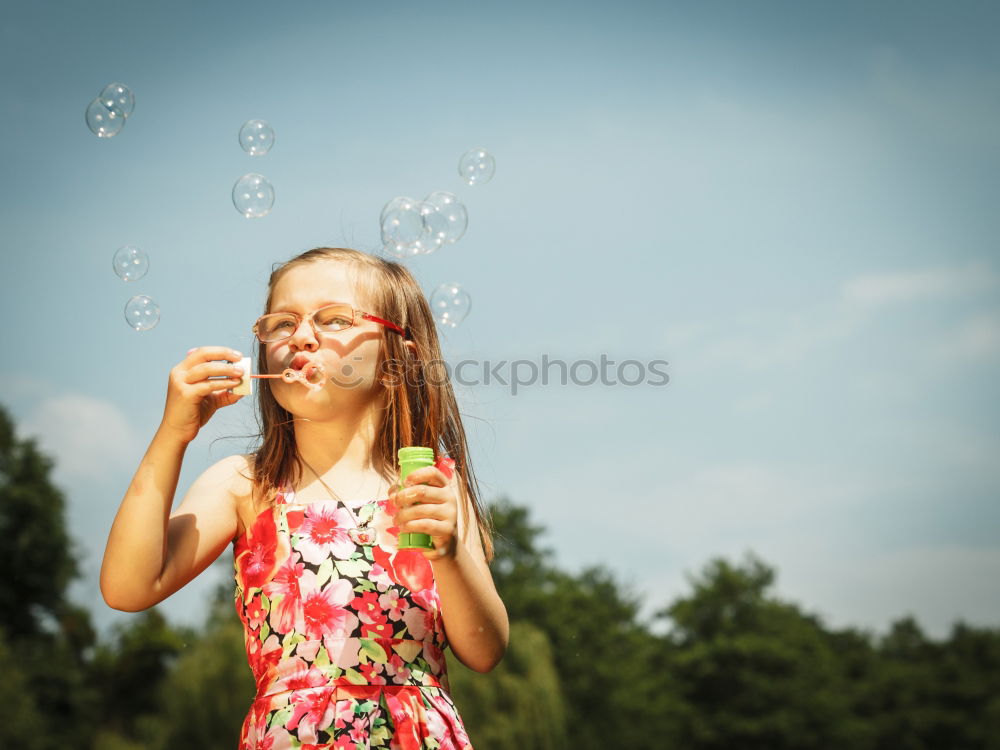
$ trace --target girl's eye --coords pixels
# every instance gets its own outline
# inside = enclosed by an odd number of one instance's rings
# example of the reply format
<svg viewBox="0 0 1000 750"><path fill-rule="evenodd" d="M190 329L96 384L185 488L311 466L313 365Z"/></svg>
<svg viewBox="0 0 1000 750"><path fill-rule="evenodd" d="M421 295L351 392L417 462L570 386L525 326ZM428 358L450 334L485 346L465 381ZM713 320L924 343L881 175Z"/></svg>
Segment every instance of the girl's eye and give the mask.
<svg viewBox="0 0 1000 750"><path fill-rule="evenodd" d="M271 330L282 330L290 328L295 328L295 320L291 318L283 318L275 321L271 326Z"/></svg>
<svg viewBox="0 0 1000 750"><path fill-rule="evenodd" d="M320 314L317 318L318 323L322 328L342 329L350 327L351 323L350 317L345 317L343 313L338 311L330 311L332 312Z"/></svg>

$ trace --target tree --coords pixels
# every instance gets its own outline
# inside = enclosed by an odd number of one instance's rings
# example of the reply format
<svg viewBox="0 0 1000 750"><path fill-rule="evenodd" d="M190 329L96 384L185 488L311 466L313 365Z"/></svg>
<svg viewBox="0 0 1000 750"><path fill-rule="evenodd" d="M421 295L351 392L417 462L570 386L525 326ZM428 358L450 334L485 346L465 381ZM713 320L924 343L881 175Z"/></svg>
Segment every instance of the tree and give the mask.
<svg viewBox="0 0 1000 750"><path fill-rule="evenodd" d="M819 621L767 595L774 580L773 570L751 556L741 568L718 559L707 565L701 577L693 579L694 593L677 601L663 613L674 623L668 638L675 648L673 670L689 712L682 725L681 744L687 748L765 750L824 748L837 746L864 747L865 729L854 721L846 694L848 686Z"/></svg>
<svg viewBox="0 0 1000 750"><path fill-rule="evenodd" d="M77 573L77 562L64 521L65 498L49 477L53 462L37 450L34 440L18 438L8 413L0 406L0 540L0 565L5 581L0 590L0 635L6 652L0 658L7 691L15 690L17 697L4 707L17 706L15 719L0 721L0 746L39 750L87 744L95 722L96 695L88 671L87 659L96 637L87 611L67 601L67 587ZM32 734L36 721L42 721L42 731L25 740L24 733ZM23 690L11 686L24 685Z"/></svg>
<svg viewBox="0 0 1000 750"><path fill-rule="evenodd" d="M496 555L490 566L501 597L504 601L511 621L529 623L544 633L552 647L553 658L567 710L566 725L566 746L579 750L613 747L650 747L669 742L674 733L676 700L669 673L649 669L660 657L657 640L638 619L639 598L620 584L607 570L594 566L574 575L558 570L551 561L551 553L537 544L543 529L532 524L527 510L502 499L489 507L497 536Z"/></svg>
<svg viewBox="0 0 1000 750"><path fill-rule="evenodd" d="M236 746L242 722L250 707L255 691L253 676L247 664L243 638L243 628L232 606L232 591L225 585L219 585L209 614L202 632L190 634L165 678L158 686L156 712L139 720L138 733L144 740L145 750L172 750L177 747L192 750L212 750Z"/></svg>
<svg viewBox="0 0 1000 750"><path fill-rule="evenodd" d="M566 747L566 708L549 641L544 632L528 623L515 621L511 623L510 646L505 657L493 671L487 674L479 674L465 667L454 658L449 658L449 676L453 695L474 746L480 750L559 750Z"/></svg>
<svg viewBox="0 0 1000 750"><path fill-rule="evenodd" d="M65 501L63 494L50 481L52 461L37 450L34 440L18 440L12 421L4 408L0 405L0 537L4 542L0 547L0 570L4 571L5 581L0 590L0 625L10 638L17 640L36 635L46 627L51 630L62 614L68 585L77 574L77 563L64 522Z"/></svg>
<svg viewBox="0 0 1000 750"><path fill-rule="evenodd" d="M175 628L169 624L159 610L152 608L132 616L126 625L117 627L110 641L101 645L94 660L93 671L101 691L102 714L101 719L104 729L116 732L123 737L134 739L139 736L140 716L158 713L161 709L159 698L161 685L167 677L178 654L195 635L193 631Z"/></svg>

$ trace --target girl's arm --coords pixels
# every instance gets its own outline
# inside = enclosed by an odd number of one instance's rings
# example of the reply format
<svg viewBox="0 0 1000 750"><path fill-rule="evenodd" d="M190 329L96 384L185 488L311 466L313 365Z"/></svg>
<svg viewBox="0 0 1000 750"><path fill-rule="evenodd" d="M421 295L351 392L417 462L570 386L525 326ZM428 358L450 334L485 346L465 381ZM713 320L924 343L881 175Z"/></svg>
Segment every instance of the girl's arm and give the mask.
<svg viewBox="0 0 1000 750"><path fill-rule="evenodd" d="M459 660L471 669L484 673L493 669L503 657L509 640L509 625L506 609L496 590L485 556L471 501L463 491L456 475L450 481L434 466L413 471L406 479L406 488L390 494L399 510L395 518L401 532L418 532L430 534L437 550L425 552L432 564L448 641ZM460 501L464 506L461 513L457 507Z"/></svg>
<svg viewBox="0 0 1000 750"><path fill-rule="evenodd" d="M241 491L240 467L246 465L246 458L234 457L215 464L196 481L175 514L170 512L186 447L217 408L234 403L239 397L226 392L241 380L231 364L212 360L229 359L238 354L227 348L205 347L191 351L171 372L164 417L124 497L109 534L100 577L101 592L110 607L127 611L140 611L161 602L204 570L235 535L238 524L237 501Z"/></svg>
<svg viewBox="0 0 1000 750"><path fill-rule="evenodd" d="M509 624L506 609L496 590L485 556L478 527L470 502L464 493L460 493L465 506L464 518L470 519L467 527L462 534L462 523L458 524L459 540L454 546L454 553L432 560L448 641L455 654L464 665L478 672L489 672L499 663L506 651L509 638Z"/></svg>

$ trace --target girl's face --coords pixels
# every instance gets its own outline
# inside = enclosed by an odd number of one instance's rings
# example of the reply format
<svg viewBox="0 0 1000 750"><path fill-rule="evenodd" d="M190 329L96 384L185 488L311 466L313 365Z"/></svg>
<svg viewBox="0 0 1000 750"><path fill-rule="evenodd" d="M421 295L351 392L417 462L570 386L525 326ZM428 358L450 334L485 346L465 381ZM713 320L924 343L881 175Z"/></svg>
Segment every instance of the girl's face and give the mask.
<svg viewBox="0 0 1000 750"><path fill-rule="evenodd" d="M370 400L376 389L375 385L382 332L380 325L355 316L355 325L342 331L318 333L311 324L308 316L315 311L333 303L345 303L357 310L368 312L367 301L359 296L354 270L347 264L329 260L320 260L296 266L284 273L274 287L269 313L288 312L300 315L301 321L290 337L281 341L263 344L268 373L279 373L288 368L302 370L310 365L321 365L324 372L322 387L313 389L298 383L286 383L279 379L270 379L270 386L277 402L293 415L304 411L312 412L325 405L361 404Z"/></svg>

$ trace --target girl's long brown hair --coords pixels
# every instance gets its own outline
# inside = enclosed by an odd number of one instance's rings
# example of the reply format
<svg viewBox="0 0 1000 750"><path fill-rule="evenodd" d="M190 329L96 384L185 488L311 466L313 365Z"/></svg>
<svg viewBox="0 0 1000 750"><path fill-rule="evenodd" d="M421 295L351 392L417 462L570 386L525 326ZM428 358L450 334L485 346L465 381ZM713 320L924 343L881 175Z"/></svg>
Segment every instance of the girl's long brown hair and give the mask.
<svg viewBox="0 0 1000 750"><path fill-rule="evenodd" d="M383 330L378 369L383 406L370 462L383 476L397 473L397 449L406 446L427 446L454 459L462 487L471 501L487 560L493 557L492 533L483 510L454 391L444 369L440 346L429 304L411 273L401 264L346 248L315 248L299 255L272 270L264 312L269 313L276 284L290 269L310 263L333 261L348 264L354 271L368 311L404 328L416 351L407 347L402 336ZM281 487L299 479L299 466L291 415L275 400L269 387L263 384L256 390L262 443L254 454L253 478L258 495L270 504ZM258 341L258 372L266 372L265 349Z"/></svg>

